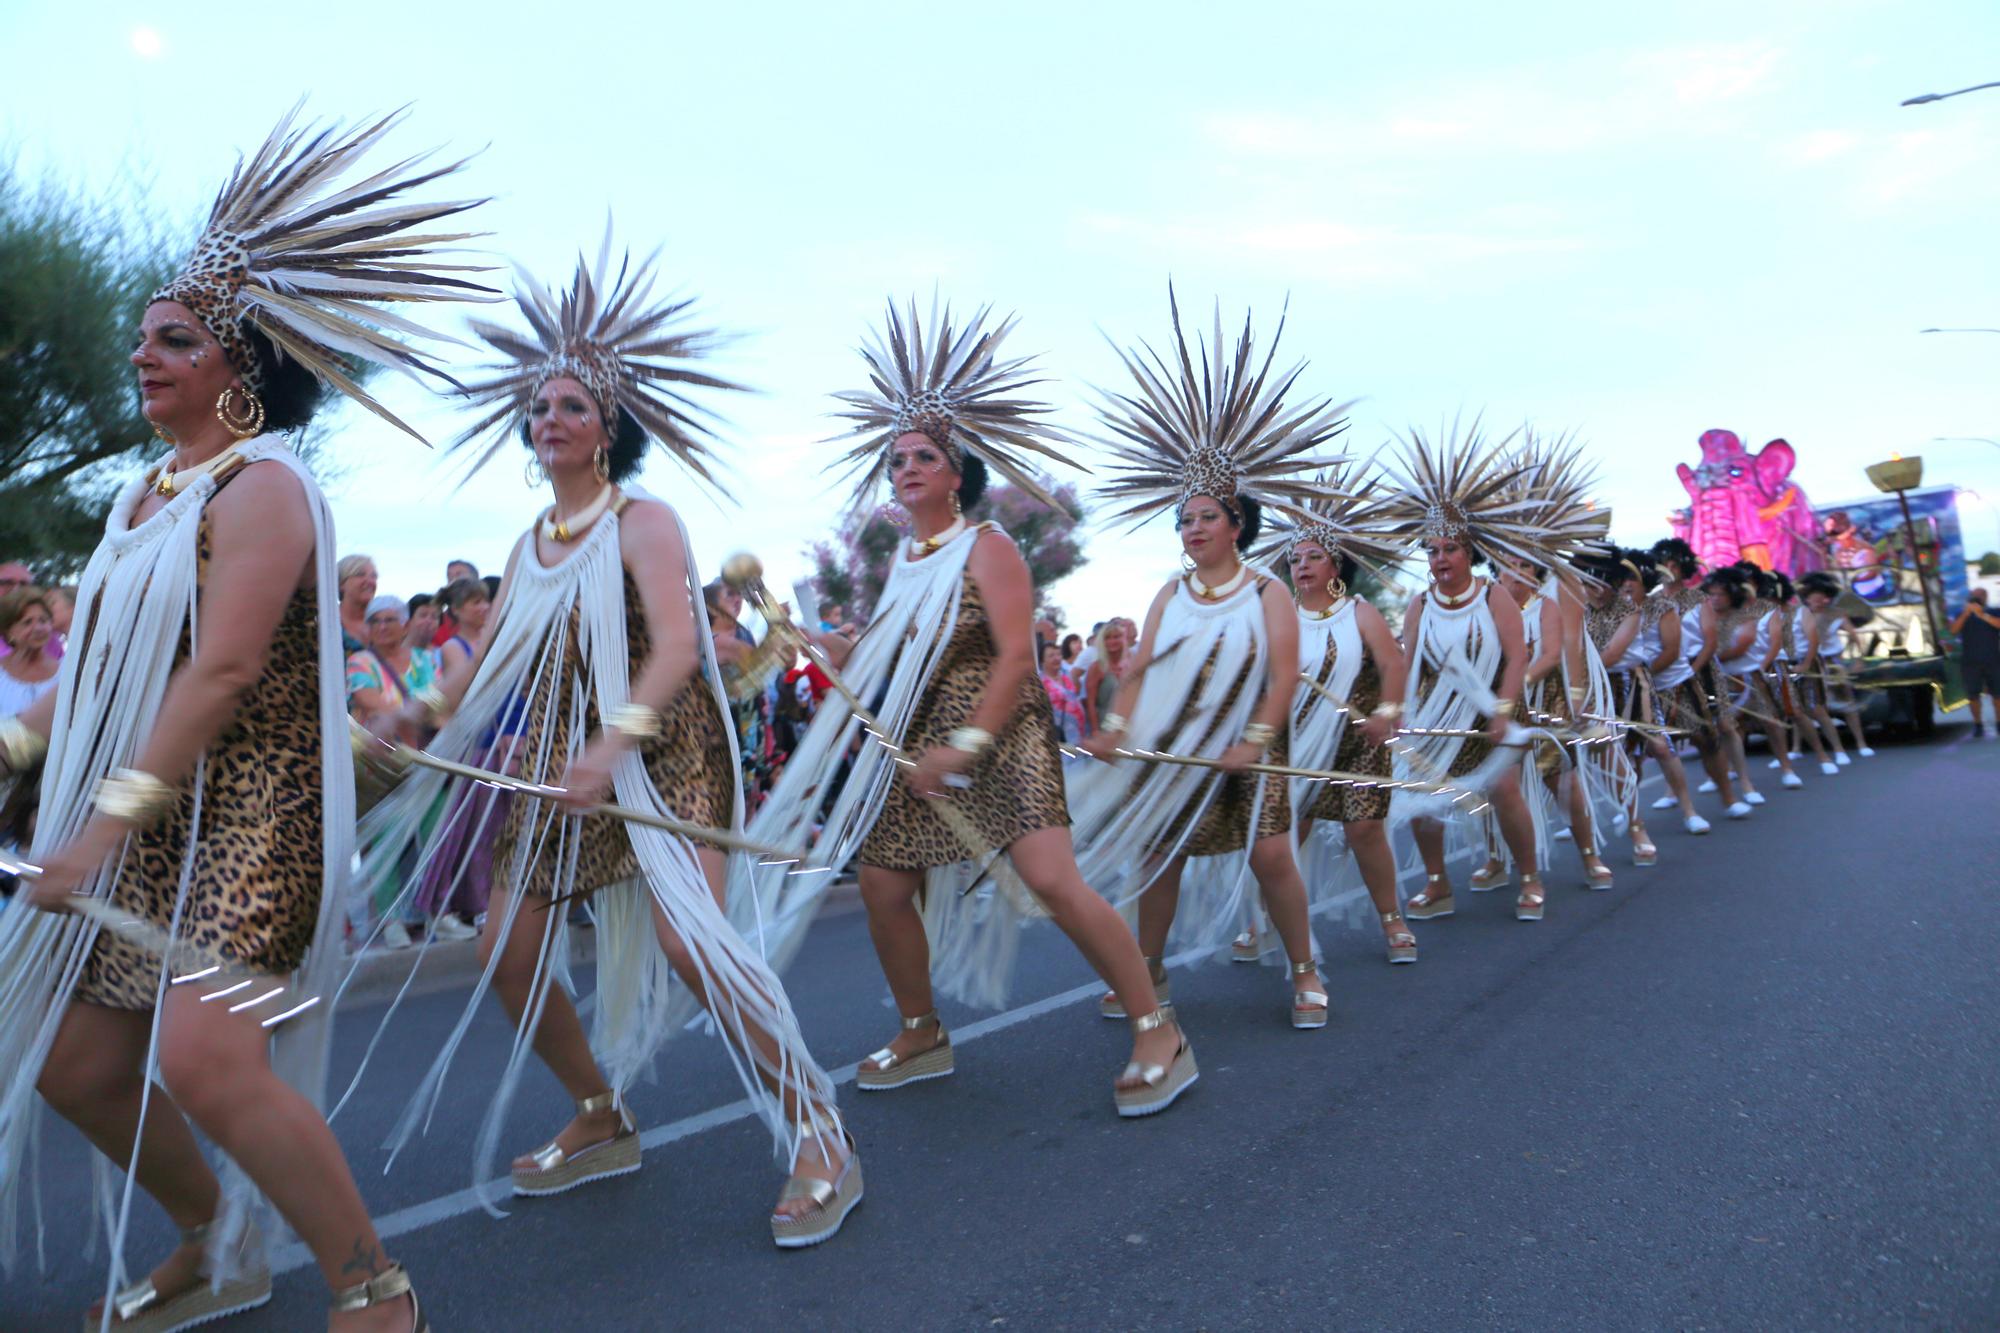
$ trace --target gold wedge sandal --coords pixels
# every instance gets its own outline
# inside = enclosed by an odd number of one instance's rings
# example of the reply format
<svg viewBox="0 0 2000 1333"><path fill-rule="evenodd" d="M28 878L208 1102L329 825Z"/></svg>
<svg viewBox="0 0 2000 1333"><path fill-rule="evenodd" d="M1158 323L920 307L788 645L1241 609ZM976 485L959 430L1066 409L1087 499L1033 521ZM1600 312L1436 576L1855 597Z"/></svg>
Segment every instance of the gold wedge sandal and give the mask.
<svg viewBox="0 0 2000 1333"><path fill-rule="evenodd" d="M1261 950L1259 937L1255 932L1244 931L1235 938L1231 946L1231 961L1237 963L1255 963L1259 961Z"/></svg>
<svg viewBox="0 0 2000 1333"><path fill-rule="evenodd" d="M1190 1043L1182 1031L1176 1053L1170 1065L1141 1065L1135 1061L1128 1063L1120 1078L1141 1078L1143 1086L1132 1088L1114 1088L1114 1102L1120 1118L1137 1118L1153 1115L1165 1110L1198 1080L1199 1074ZM1149 1032L1177 1018L1170 1005L1162 1004L1159 1008L1134 1020L1134 1033Z"/></svg>
<svg viewBox="0 0 2000 1333"><path fill-rule="evenodd" d="M913 1055L903 1056L886 1047L872 1053L857 1071L856 1084L862 1091L883 1091L913 1083L952 1075L955 1069L955 1061L948 1031L943 1028L937 1011L933 1010L927 1014L902 1020L902 1030L912 1032L929 1028L937 1030L934 1045Z"/></svg>
<svg viewBox="0 0 2000 1333"><path fill-rule="evenodd" d="M1408 928L1401 914L1397 912L1379 913L1380 922L1384 929L1388 961L1393 964L1414 963L1418 957L1416 937Z"/></svg>
<svg viewBox="0 0 2000 1333"><path fill-rule="evenodd" d="M1423 892L1409 899L1405 906L1404 915L1411 920L1427 920L1448 917L1455 914L1454 899L1448 882L1443 874L1428 874Z"/></svg>
<svg viewBox="0 0 2000 1333"><path fill-rule="evenodd" d="M1585 887L1594 891L1606 891L1613 887L1615 879L1613 871L1600 855L1593 853L1585 853L1582 859L1585 876Z"/></svg>
<svg viewBox="0 0 2000 1333"><path fill-rule="evenodd" d="M848 1149L847 1157L834 1181L792 1175L781 1190L779 1204L802 1198L811 1200L813 1207L795 1217L772 1212L770 1219L773 1241L780 1248L805 1248L819 1244L833 1237L842 1227L848 1215L864 1198L864 1183L856 1143L843 1128L839 1132ZM829 1127L814 1121L811 1128L822 1134Z"/></svg>
<svg viewBox="0 0 2000 1333"><path fill-rule="evenodd" d="M1171 1004L1171 984L1164 967L1163 957L1146 957L1146 962L1154 984L1156 1003L1163 1006ZM1125 1008L1115 992L1109 990L1100 998L1099 1009L1101 1017L1110 1020L1124 1020L1127 1016Z"/></svg>
<svg viewBox="0 0 2000 1333"><path fill-rule="evenodd" d="M116 1293L112 1299L112 1319L109 1327L116 1333L171 1333L258 1308L271 1301L271 1273L261 1263L216 1285L212 1282L205 1258L198 1268L194 1285L171 1295L163 1295L149 1278ZM205 1246L214 1226L213 1222L180 1230L183 1246ZM86 1314L83 1321L84 1333L97 1333L102 1326L101 1318ZM248 1252L254 1240L246 1233L243 1249Z"/></svg>
<svg viewBox="0 0 2000 1333"><path fill-rule="evenodd" d="M1503 862L1489 861L1473 872L1469 879L1469 889L1474 892L1484 892L1493 890L1507 879L1507 868Z"/></svg>
<svg viewBox="0 0 2000 1333"><path fill-rule="evenodd" d="M430 1326L406 1271L401 1264L394 1264L367 1281L335 1292L330 1307L336 1313L357 1311L387 1304L408 1295L411 1309L411 1333L428 1333Z"/></svg>
<svg viewBox="0 0 2000 1333"><path fill-rule="evenodd" d="M1545 894L1539 875L1526 875L1520 879L1520 894L1517 900L1516 917L1522 921L1539 921L1543 919Z"/></svg>
<svg viewBox="0 0 2000 1333"><path fill-rule="evenodd" d="M630 1174L639 1171L642 1159L639 1135L626 1109L614 1091L582 1099L576 1103L579 1115L617 1109L621 1126L613 1138L587 1146L570 1155L554 1139L530 1155L534 1165L529 1168L515 1167L512 1172L513 1193L525 1197L543 1197L562 1193L594 1180Z"/></svg>
<svg viewBox="0 0 2000 1333"><path fill-rule="evenodd" d="M1302 991L1293 990L1290 1014L1291 1026L1296 1030L1312 1030L1327 1027L1329 1014L1327 994L1313 990ZM1314 974L1319 971L1316 959L1289 965L1291 976L1295 978Z"/></svg>

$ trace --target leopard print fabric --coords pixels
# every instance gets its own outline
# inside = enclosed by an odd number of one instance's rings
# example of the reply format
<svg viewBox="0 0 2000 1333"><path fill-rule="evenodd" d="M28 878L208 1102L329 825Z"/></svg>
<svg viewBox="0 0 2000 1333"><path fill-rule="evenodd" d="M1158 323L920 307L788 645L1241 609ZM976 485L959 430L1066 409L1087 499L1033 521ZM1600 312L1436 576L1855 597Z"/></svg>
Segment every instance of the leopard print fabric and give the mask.
<svg viewBox="0 0 2000 1333"><path fill-rule="evenodd" d="M1455 755L1446 770L1445 778L1467 776L1479 767L1490 754L1493 748L1492 740L1483 735L1463 738ZM1428 665L1419 667L1417 698L1427 699L1437 685L1440 673ZM1504 678L1504 661L1496 670L1490 687L1497 693ZM1429 773L1420 771L1412 775L1427 780L1437 780ZM1480 728L1485 719L1476 719L1469 725Z"/></svg>
<svg viewBox="0 0 2000 1333"><path fill-rule="evenodd" d="M1336 820L1343 823L1387 818L1390 806L1389 788L1324 784L1308 814L1315 820ZM1387 780L1393 775L1390 747L1373 745L1361 733L1359 720L1351 715L1341 737L1332 766L1342 771L1366 774ZM1381 702L1381 680L1373 658L1367 655L1348 695L1353 712L1366 716Z"/></svg>
<svg viewBox="0 0 2000 1333"><path fill-rule="evenodd" d="M181 910L180 935L198 949L258 972L281 975L301 965L317 925L323 888L323 762L320 714L319 610L314 589L295 591L272 640L262 676L240 700L228 728L206 753L200 835L194 842L188 896ZM111 897L117 905L165 929L171 922L194 827L194 785L186 784L170 817L134 837ZM79 982L76 998L118 1010L151 1010L159 992L159 958L118 936L99 934ZM209 519L204 514L198 532L198 586L205 582L211 555ZM178 670L191 654L190 636L184 628L174 664Z"/></svg>
<svg viewBox="0 0 2000 1333"><path fill-rule="evenodd" d="M1030 832L1070 824L1059 740L1047 691L1032 672L1021 681L1009 720L969 771L973 786L945 797L972 824L984 846L970 850L898 774L890 783L880 814L858 853L861 864L891 869L920 870L964 861L974 853L1003 849ZM911 720L903 744L913 754L944 743L952 731L969 723L991 677L996 653L989 619L977 581L968 572L949 646Z"/></svg>
<svg viewBox="0 0 2000 1333"><path fill-rule="evenodd" d="M662 733L637 747L643 767L667 809L682 821L719 829L730 826L739 774L733 729L703 677L693 676L664 711ZM571 854L575 856L574 879L560 890L585 894L639 875L639 866L623 821L608 815L573 816L547 800L517 799L511 804L496 845L495 866L512 869L524 837L534 856L517 890L540 897L554 897ZM573 746L569 724L576 692L587 685L590 670L581 650L581 607L571 605L563 660L556 669L542 672L525 720L524 772L548 772L547 781L557 782ZM630 675L637 677L651 651L650 633L637 588L628 569L622 573ZM594 690L582 715L585 738L600 729Z"/></svg>

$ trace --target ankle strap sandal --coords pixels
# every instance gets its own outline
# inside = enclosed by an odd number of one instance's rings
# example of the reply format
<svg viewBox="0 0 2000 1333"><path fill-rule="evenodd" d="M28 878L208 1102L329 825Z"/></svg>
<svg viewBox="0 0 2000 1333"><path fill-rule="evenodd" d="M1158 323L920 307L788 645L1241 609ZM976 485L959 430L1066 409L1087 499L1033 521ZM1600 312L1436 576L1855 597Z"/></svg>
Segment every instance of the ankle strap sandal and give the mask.
<svg viewBox="0 0 2000 1333"><path fill-rule="evenodd" d="M412 1333L427 1333L429 1326L405 1268L398 1262L365 1282L334 1292L329 1308L336 1313L348 1313L390 1303L407 1295L411 1299Z"/></svg>
<svg viewBox="0 0 2000 1333"><path fill-rule="evenodd" d="M1315 990L1298 991L1294 990L1290 1016L1292 1028L1302 1030L1325 1028L1328 1020L1328 997L1323 992ZM1316 959L1289 964L1291 976L1295 978L1317 974L1319 965Z"/></svg>

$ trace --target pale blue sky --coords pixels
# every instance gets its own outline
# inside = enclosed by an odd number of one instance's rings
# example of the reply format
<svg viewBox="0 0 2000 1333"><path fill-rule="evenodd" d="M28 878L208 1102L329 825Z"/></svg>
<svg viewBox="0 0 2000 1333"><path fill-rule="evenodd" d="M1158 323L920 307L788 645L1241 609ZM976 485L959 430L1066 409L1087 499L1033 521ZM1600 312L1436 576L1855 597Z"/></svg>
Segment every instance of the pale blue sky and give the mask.
<svg viewBox="0 0 2000 1333"><path fill-rule="evenodd" d="M1115 382L1116 363L1099 335L1161 337L1170 274L1188 306L1255 307L1267 331L1290 293L1289 351L1312 361L1305 383L1356 407L1353 445L1462 409L1580 431L1593 445L1620 538L1651 540L1684 497L1672 472L1709 426L1795 443L1807 491L1830 501L1869 492L1860 467L1893 451L1924 454L1928 475L2000 500L2000 447L1932 436L2000 436L2000 334L1919 335L1924 326L2000 325L2000 90L1905 110L1902 97L2000 78L2000 14L1972 0L1695 1L1662 5L1494 4L488 5L447 16L424 5L9 5L0 10L0 124L27 161L100 182L127 161L153 172L159 202L195 214L231 164L302 91L316 114L352 116L415 100L402 145L489 146L461 187L498 196L481 217L497 252L555 276L600 235L607 209L634 248L664 245L667 271L744 337L723 366L766 392L728 405L741 478L736 506L682 503L705 567L747 546L783 581L805 570L801 549L828 527L832 496L818 482L828 393L856 379L855 341L888 294L931 291L1020 312L1019 346L1044 351L1069 425L1088 427L1083 385ZM351 411L340 419L348 473L334 491L343 549L375 553L389 591L430 589L453 554L494 570L536 506L512 460L453 496L433 458ZM1138 612L1176 557L1172 533L1158 525L1092 540L1093 563L1057 591L1073 622ZM393 400L439 440L458 416L396 385ZM1965 501L1969 545L2000 546L2000 508ZM661 462L645 478L672 498L685 488Z"/></svg>

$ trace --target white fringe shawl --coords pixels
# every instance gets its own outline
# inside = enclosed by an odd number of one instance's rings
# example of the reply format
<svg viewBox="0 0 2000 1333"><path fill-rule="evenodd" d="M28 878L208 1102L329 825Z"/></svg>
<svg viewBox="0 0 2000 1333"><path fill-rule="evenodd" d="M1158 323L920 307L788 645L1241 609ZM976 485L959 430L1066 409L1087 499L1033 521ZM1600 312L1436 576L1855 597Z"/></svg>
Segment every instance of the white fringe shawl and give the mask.
<svg viewBox="0 0 2000 1333"><path fill-rule="evenodd" d="M1201 604L1179 578L1164 611L1128 731L1127 748L1215 759L1240 739L1264 692L1269 649L1259 578L1218 604ZM1187 842L1214 800L1226 776L1210 768L1127 760L1089 765L1068 784L1078 866L1086 882L1121 909L1131 906ZM1187 860L1172 940L1187 950L1220 951L1238 930L1243 913L1253 837L1239 851ZM1269 781L1259 774L1249 821L1253 835L1267 797ZM1228 693L1241 675L1245 682L1231 699ZM1213 667L1204 681L1201 670L1213 655Z"/></svg>
<svg viewBox="0 0 2000 1333"><path fill-rule="evenodd" d="M981 532L1001 530L989 523L972 526L922 560L909 560L899 551L868 626L839 670L840 679L868 706L884 729L886 742L869 735L862 720L838 690L827 693L769 794L749 824L749 835L763 843L790 848L810 845L815 868L804 871L738 858L733 867L729 899L732 918L774 968L782 970L794 957L827 889L853 860L877 820L891 783L903 780L890 743L900 747L953 637L963 595L965 570ZM1004 994L1022 913L1005 911L991 886L964 897L977 872L970 847L965 862L931 869L926 876L926 924L933 943L932 969L945 993L975 1003L997 1005ZM830 790L849 754L852 764L837 792ZM981 849L981 865L991 864L1005 849Z"/></svg>
<svg viewBox="0 0 2000 1333"><path fill-rule="evenodd" d="M1406 684L1404 726L1418 730L1475 730L1484 725L1497 701L1491 685L1503 662L1502 647L1488 601L1493 585L1480 579L1477 594L1464 606L1450 609L1427 597L1420 619L1420 642ZM1413 735L1399 739L1392 771L1398 780L1443 782L1467 737ZM1483 807L1456 794L1397 789L1392 796L1392 818L1398 823L1421 817L1465 824L1483 812ZM1475 771L1450 781L1459 794L1489 791L1504 773L1521 764L1522 749L1497 745ZM1420 689L1426 667L1436 675L1428 696ZM1527 729L1510 727L1508 740L1525 742Z"/></svg>
<svg viewBox="0 0 2000 1333"><path fill-rule="evenodd" d="M90 817L96 784L114 768L129 765L155 726L184 627L199 646L198 545L202 512L219 487L205 474L138 526L130 523L148 488L137 479L120 494L80 584L74 622L80 629L60 669L54 727L44 768L35 843L38 858L72 838ZM0 914L0 1106L0 1257L12 1272L19 1238L17 1215L24 1182L36 1202L34 1228L38 1262L44 1261L46 1236L32 1174L39 1134L37 1080L98 935L97 925L76 917L17 908ZM315 481L278 435L265 435L235 446L248 462L275 461L289 468L305 489L314 528L315 595L318 608L324 869L317 924L307 958L290 983L303 995L324 996L341 966L341 888L348 873L354 816L331 512ZM315 1104L322 1105L333 1004L326 1001L275 1029L270 1052L274 1071ZM242 1255L239 1242L254 1214L266 1248L280 1233L273 1212L238 1167L222 1159L223 1205L210 1241L211 1269L219 1279L265 1254ZM124 1282L123 1246L135 1187L129 1171L118 1188L108 1159L97 1159L97 1196L103 1205L112 1261L107 1292ZM194 818L169 929L178 936L202 827L205 765L196 764ZM79 890L108 897L122 860L114 859ZM157 1077L158 997L144 1075L149 1099Z"/></svg>
<svg viewBox="0 0 2000 1333"><path fill-rule="evenodd" d="M1309 909L1313 915L1340 915L1344 924L1354 924L1366 917L1367 891L1352 857L1348 856L1343 826L1335 820L1319 820L1299 845L1300 866L1307 888ZM1337 699L1350 701L1366 655L1353 597L1325 618L1299 613L1299 660L1301 673ZM1294 767L1332 769L1351 718L1347 711L1301 680L1291 714L1290 762ZM1319 796L1323 784L1294 778L1289 783L1296 830ZM1275 932L1259 931L1267 955L1276 949ZM1330 661L1331 672L1321 679Z"/></svg>
<svg viewBox="0 0 2000 1333"><path fill-rule="evenodd" d="M1576 745L1575 779L1582 783L1596 850L1601 852L1607 844L1606 831L1621 835L1629 826L1629 812L1637 795L1638 774L1628 755L1621 735L1603 742ZM1581 634L1584 670L1581 682L1572 676L1569 654L1563 655L1563 677L1566 688L1584 687L1582 713L1590 715L1574 718L1574 727L1585 732L1611 725L1595 720L1617 715L1617 701L1610 674L1595 643L1587 631Z"/></svg>
<svg viewBox="0 0 2000 1333"><path fill-rule="evenodd" d="M626 825L641 875L595 893L598 980L591 1040L593 1052L620 1098L696 1008L672 973L653 927L655 907L690 949L738 1076L774 1136L778 1157L790 1165L806 1139L840 1135L831 1081L812 1059L777 976L716 905L691 843L656 828ZM601 718L629 700L630 670L618 513L602 517L578 546L553 567L540 563L531 534L524 540L480 671L430 749L443 757L480 764L484 734L511 708L521 708L565 661L572 607L581 607L579 646L589 677L572 695L568 754L551 754L552 715L540 737L515 736L494 761L503 766L539 752L542 762L522 776L535 783L555 783L588 741L583 710L593 700ZM487 1185L505 1115L523 1071L551 984L570 988L566 906L522 917L523 895L513 892L504 918L488 928L540 930L541 943L531 995L474 1149L474 1184ZM387 876L423 838L423 824L454 777L419 767L362 822L363 893ZM492 981L500 954L496 949L455 1025L387 1141L391 1160L415 1135L427 1131L452 1063ZM550 844L559 869L552 887L557 897L575 890L581 820L568 815L537 819L499 872L515 887ZM682 575L694 612L703 670L686 688L707 689L730 735L734 736L691 550ZM627 750L614 771L613 794L621 805L675 818L648 778L638 751ZM446 842L446 825L433 829L385 922L397 916ZM359 1084L422 963L420 953L342 1100ZM795 1098L790 1116L757 1073L761 1067ZM498 826L473 830L453 877L465 873L471 845L499 834ZM767 1032L778 1049L775 1065L755 1050L751 1032ZM743 825L740 784L729 821L732 831ZM814 1103L831 1113L816 1133L810 1118ZM641 491L627 490L631 502L652 501ZM501 1212L481 1188L487 1211Z"/></svg>

